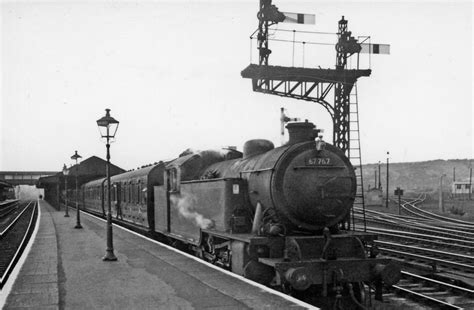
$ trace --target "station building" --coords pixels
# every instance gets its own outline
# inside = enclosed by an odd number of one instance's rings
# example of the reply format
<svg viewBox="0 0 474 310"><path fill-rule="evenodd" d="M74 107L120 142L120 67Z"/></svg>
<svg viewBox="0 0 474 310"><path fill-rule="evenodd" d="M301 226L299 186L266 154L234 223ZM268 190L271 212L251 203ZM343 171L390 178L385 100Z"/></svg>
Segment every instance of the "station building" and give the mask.
<svg viewBox="0 0 474 310"><path fill-rule="evenodd" d="M106 177L106 161L96 156L92 156L84 160L80 163L72 166L68 168L68 174L64 176L63 172L58 172L53 175L45 177L40 177L35 187L44 189L44 199L52 206L58 209L62 200L64 199L64 194L67 183L68 190L74 190L76 185L76 176L79 189L81 185L90 181ZM126 172L125 170L110 163L110 176Z"/></svg>
<svg viewBox="0 0 474 310"><path fill-rule="evenodd" d="M369 207L371 206L374 207L379 207L383 206L384 200L383 190L379 188L370 188L366 191L365 196L365 205Z"/></svg>
<svg viewBox="0 0 474 310"><path fill-rule="evenodd" d="M470 192L471 193L471 197L473 192L472 188L472 184L468 181L456 181L452 183L451 188L451 193L454 198L464 198L469 197Z"/></svg>

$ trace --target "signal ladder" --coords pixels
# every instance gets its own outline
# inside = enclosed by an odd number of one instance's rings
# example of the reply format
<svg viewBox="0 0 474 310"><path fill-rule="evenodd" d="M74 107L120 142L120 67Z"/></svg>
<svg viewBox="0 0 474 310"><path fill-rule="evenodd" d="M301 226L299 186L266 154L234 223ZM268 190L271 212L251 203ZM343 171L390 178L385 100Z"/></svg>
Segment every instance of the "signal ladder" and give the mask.
<svg viewBox="0 0 474 310"><path fill-rule="evenodd" d="M362 208L363 214L364 231L366 231L364 191L362 169L361 149L360 138L359 122L358 105L357 84L356 82L350 95L349 106L349 148L348 152L349 158L355 170L356 180L356 194L354 203L351 211L352 219L352 226L354 231L355 229L354 207Z"/></svg>

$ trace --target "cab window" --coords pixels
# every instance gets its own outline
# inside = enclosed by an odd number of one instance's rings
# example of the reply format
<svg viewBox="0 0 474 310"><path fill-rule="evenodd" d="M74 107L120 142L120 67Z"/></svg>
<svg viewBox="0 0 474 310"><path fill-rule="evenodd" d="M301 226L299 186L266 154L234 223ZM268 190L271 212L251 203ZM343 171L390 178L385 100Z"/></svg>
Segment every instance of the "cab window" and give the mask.
<svg viewBox="0 0 474 310"><path fill-rule="evenodd" d="M175 192L179 192L179 185L178 174L177 169L174 168L169 170L169 175L170 191Z"/></svg>

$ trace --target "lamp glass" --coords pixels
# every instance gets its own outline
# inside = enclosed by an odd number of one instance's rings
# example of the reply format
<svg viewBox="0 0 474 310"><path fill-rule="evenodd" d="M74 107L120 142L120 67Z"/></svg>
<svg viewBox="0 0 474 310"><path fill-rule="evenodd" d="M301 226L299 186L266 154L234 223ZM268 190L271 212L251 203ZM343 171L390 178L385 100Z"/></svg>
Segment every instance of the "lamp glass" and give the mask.
<svg viewBox="0 0 474 310"><path fill-rule="evenodd" d="M118 128L119 122L117 120L110 116L110 109L106 109L106 115L98 120L97 121L97 125L99 128L100 133L102 138L109 138L113 139L114 138Z"/></svg>

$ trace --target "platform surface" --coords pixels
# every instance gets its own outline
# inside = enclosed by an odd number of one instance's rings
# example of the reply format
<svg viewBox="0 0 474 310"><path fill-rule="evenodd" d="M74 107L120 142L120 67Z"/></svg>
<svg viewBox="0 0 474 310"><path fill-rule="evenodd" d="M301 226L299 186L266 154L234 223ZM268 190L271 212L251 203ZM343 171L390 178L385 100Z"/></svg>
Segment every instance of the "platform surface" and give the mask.
<svg viewBox="0 0 474 310"><path fill-rule="evenodd" d="M70 210L71 217L65 219L63 211L57 211L44 201L40 201L40 225L30 252L7 298L4 309L229 309L307 309L308 305L280 296L209 266L135 234L114 226L113 232L115 254L119 260L115 262L104 262L101 258L105 253L106 243L105 222L81 212L82 229L74 229L76 221L75 210Z"/></svg>

